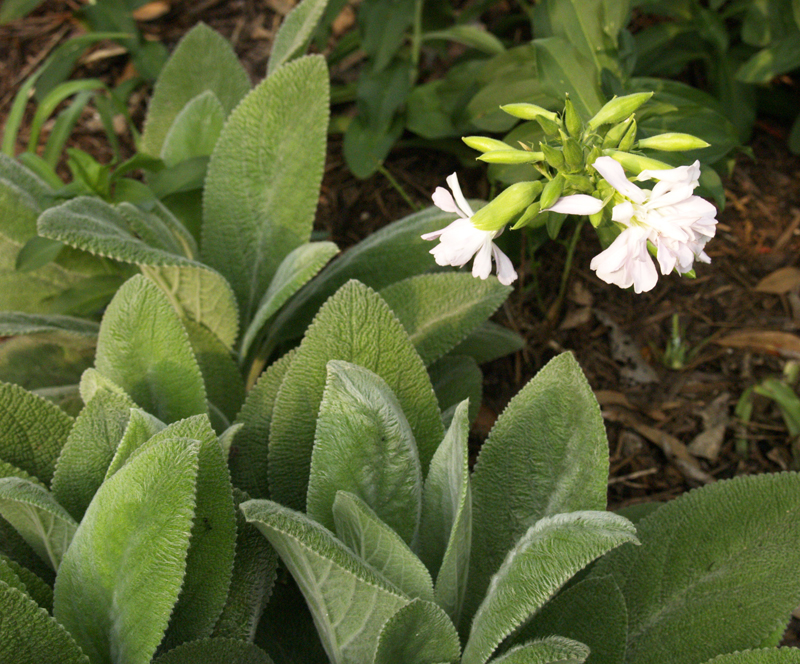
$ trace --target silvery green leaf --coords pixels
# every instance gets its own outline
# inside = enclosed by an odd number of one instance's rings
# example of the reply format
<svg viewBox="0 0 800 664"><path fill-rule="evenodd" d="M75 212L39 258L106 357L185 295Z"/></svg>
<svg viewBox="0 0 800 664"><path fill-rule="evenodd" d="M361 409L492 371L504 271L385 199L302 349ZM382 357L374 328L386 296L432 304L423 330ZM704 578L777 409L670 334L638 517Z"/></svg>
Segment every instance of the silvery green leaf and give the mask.
<svg viewBox="0 0 800 664"><path fill-rule="evenodd" d="M149 413L137 408L131 408L127 425L113 457L106 471L105 481L125 464L131 455L145 443L167 426Z"/></svg>
<svg viewBox="0 0 800 664"><path fill-rule="evenodd" d="M203 205L203 261L225 276L236 294L244 326L248 325L280 264L289 252L308 241L312 229L324 164L329 110L329 76L322 56L308 56L285 65L251 91L230 115L212 154L205 182Z"/></svg>
<svg viewBox="0 0 800 664"><path fill-rule="evenodd" d="M197 157L209 157L219 137L226 118L226 111L212 90L205 90L189 101L178 114L166 135L161 149L160 156L169 168L183 161Z"/></svg>
<svg viewBox="0 0 800 664"><path fill-rule="evenodd" d="M178 116L188 103L206 90L212 91L228 115L250 89L249 77L229 43L219 34L201 22L196 26L181 40L164 66L155 85L145 121L140 150L152 156L159 156L167 134Z"/></svg>
<svg viewBox="0 0 800 664"><path fill-rule="evenodd" d="M63 332L90 338L98 336L99 325L93 321L69 316L57 315L32 314L16 311L1 311L0 316L0 336L12 336L51 332Z"/></svg>
<svg viewBox="0 0 800 664"><path fill-rule="evenodd" d="M16 477L0 478L0 515L11 524L40 557L57 571L69 546L78 525L65 509L59 505L47 489L38 484Z"/></svg>
<svg viewBox="0 0 800 664"><path fill-rule="evenodd" d="M306 50L327 4L327 0L305 0L297 5L284 19L273 41L267 71L268 76L292 58Z"/></svg>
<svg viewBox="0 0 800 664"><path fill-rule="evenodd" d="M0 574L5 582L22 590L35 600L39 606L49 612L52 610L53 594L52 588L40 577L32 571L18 563L11 558L3 554L0 554ZM16 584L9 580L9 572L15 577L18 583Z"/></svg>
<svg viewBox="0 0 800 664"><path fill-rule="evenodd" d="M82 651L68 631L45 611L26 593L0 581L0 613L4 618L0 625L0 661L14 662L18 664L36 664L46 662L59 662L59 664L90 664L90 660Z"/></svg>
<svg viewBox="0 0 800 664"><path fill-rule="evenodd" d="M88 509L62 562L55 586L54 616L70 633L95 664L125 661L131 664L149 664L162 638L183 582L195 507L199 446L180 439L169 439L150 447L131 460L100 487Z"/></svg>
<svg viewBox="0 0 800 664"><path fill-rule="evenodd" d="M513 547L492 579L486 594L474 617L461 664L482 664L487 661L500 643L533 615L576 573L602 554L627 542L636 543L635 528L625 519L609 512L580 511L545 517L532 526Z"/></svg>
<svg viewBox="0 0 800 664"><path fill-rule="evenodd" d="M314 242L301 245L289 253L280 264L271 283L261 300L251 322L243 336L239 357L245 358L254 342L266 324L278 311L292 295L319 272L324 266L338 251L338 247L332 242Z"/></svg>
<svg viewBox="0 0 800 664"><path fill-rule="evenodd" d="M17 386L0 382L0 459L33 475L46 484L51 481L55 467L56 460L66 440L73 423L73 419L52 403Z"/></svg>
<svg viewBox="0 0 800 664"><path fill-rule="evenodd" d="M592 570L592 575L611 574L622 590L629 613L626 663L661 662L666 655L675 664L703 661L719 653L756 648L777 633L783 633L789 615L800 602L800 588L795 571L800 563L800 476L793 473L744 477L723 481L690 492L663 505L638 523L641 548L625 547L608 555ZM732 597L746 597L746 601L732 601Z"/></svg>
<svg viewBox="0 0 800 664"><path fill-rule="evenodd" d="M235 436L230 448L228 461L233 484L254 498L269 498L268 477L268 444L275 400L286 373L295 354L293 349L270 365L247 395L243 406L236 419L236 423L243 424L242 428Z"/></svg>
<svg viewBox="0 0 800 664"><path fill-rule="evenodd" d="M474 422L478 414L482 398L483 384L483 373L473 358L467 355L446 355L427 367L428 371L446 426L452 422L445 417L449 411L452 417L455 407L465 399L469 399L469 421Z"/></svg>
<svg viewBox="0 0 800 664"><path fill-rule="evenodd" d="M451 351L450 355L466 355L472 357L479 365L518 351L524 347L525 341L520 335L506 327L497 324L487 320L479 326Z"/></svg>
<svg viewBox="0 0 800 664"><path fill-rule="evenodd" d="M140 407L167 423L193 415L206 412L206 394L201 373L186 332L164 293L145 277L137 276L127 281L119 290L107 309L99 333L95 365L98 372L123 388Z"/></svg>
<svg viewBox="0 0 800 664"><path fill-rule="evenodd" d="M214 637L189 642L171 650L154 660L152 664L196 664L200 661L204 664L272 664L270 658L259 648L253 644L245 641L227 638Z"/></svg>
<svg viewBox="0 0 800 664"><path fill-rule="evenodd" d="M423 476L444 433L435 397L423 364L398 320L377 293L353 280L344 286L323 305L300 346L287 372L276 399L270 433L269 466L269 484L271 496L287 505L301 509L305 506L318 409L322 399L326 377L326 366L329 360L341 360L355 364L375 373L385 380L397 399L414 435Z"/></svg>
<svg viewBox="0 0 800 664"><path fill-rule="evenodd" d="M127 226L114 223L121 229L126 230L136 238L141 239L146 245L173 254L191 259L197 255L197 246L195 240L189 232L173 214L160 202L156 201L150 210L146 211L128 202L120 202L113 209L127 221ZM102 210L97 216L102 219Z"/></svg>
<svg viewBox="0 0 800 664"><path fill-rule="evenodd" d="M84 403L88 403L99 391L107 391L115 393L122 396L128 396L126 391L114 382L100 373L94 368L90 367L83 372L80 379L79 388L80 396Z"/></svg>
<svg viewBox="0 0 800 664"><path fill-rule="evenodd" d="M401 608L387 620L380 632L374 664L432 664L456 662L459 658L461 649L457 631L443 610L435 604L420 599L416 599L407 605Z"/></svg>
<svg viewBox="0 0 800 664"><path fill-rule="evenodd" d="M472 477L473 505L473 543L464 619L472 615L486 590L491 575L499 566L509 549L527 529L543 517L579 510L603 510L606 505L606 485L608 474L608 449L603 421L593 393L572 354L565 353L549 362L512 400L498 419L481 451Z"/></svg>
<svg viewBox="0 0 800 664"><path fill-rule="evenodd" d="M550 636L539 640L513 647L501 656L491 660L491 664L581 664L586 661L590 653L590 649L582 643L559 636Z"/></svg>
<svg viewBox="0 0 800 664"><path fill-rule="evenodd" d="M781 648L771 648L748 650L728 654L720 655L709 660L703 664L795 664L800 656L800 649L796 648L783 647Z"/></svg>
<svg viewBox="0 0 800 664"><path fill-rule="evenodd" d="M24 192L38 210L44 209L51 204L54 191L48 184L16 159L5 154L0 154L0 179L13 186L18 190Z"/></svg>
<svg viewBox="0 0 800 664"><path fill-rule="evenodd" d="M414 276L395 283L381 290L380 294L400 320L425 364L429 365L450 351L462 341L480 324L493 314L511 292L511 287L501 285L494 276L484 280L475 279L472 275L463 273L440 273Z"/></svg>
<svg viewBox="0 0 800 664"><path fill-rule="evenodd" d="M433 582L430 574L421 561L394 530L380 519L376 513L360 497L346 491L338 491L333 506L333 517L337 537L365 562L369 564L408 596L434 602Z"/></svg>
<svg viewBox="0 0 800 664"><path fill-rule="evenodd" d="M77 417L58 459L52 483L52 496L79 522L95 493L104 480L109 466L127 427L133 402L129 398L107 390L101 390L96 393Z"/></svg>
<svg viewBox="0 0 800 664"><path fill-rule="evenodd" d="M444 609L454 622L458 622L467 585L472 536L472 504L468 462L469 458L468 445L469 423L467 402L462 402L456 408L452 422L444 439L434 455L424 487L419 547L421 559L436 576L435 594L437 603Z"/></svg>
<svg viewBox="0 0 800 664"><path fill-rule="evenodd" d="M362 664L373 660L380 631L385 623L397 610L412 601L335 538L332 533L303 514L266 500L253 500L242 504L240 508L248 520L255 524L276 550L298 584L311 610L318 632L328 656L333 664Z"/></svg>
<svg viewBox="0 0 800 664"><path fill-rule="evenodd" d="M368 370L348 362L332 360L327 363L327 378L318 414L308 483L307 512L310 517L333 531L334 520L332 509L338 491L348 491L361 499L393 530L409 545L416 541L422 500L422 478L419 459L412 431L399 403L391 389L381 377Z"/></svg>

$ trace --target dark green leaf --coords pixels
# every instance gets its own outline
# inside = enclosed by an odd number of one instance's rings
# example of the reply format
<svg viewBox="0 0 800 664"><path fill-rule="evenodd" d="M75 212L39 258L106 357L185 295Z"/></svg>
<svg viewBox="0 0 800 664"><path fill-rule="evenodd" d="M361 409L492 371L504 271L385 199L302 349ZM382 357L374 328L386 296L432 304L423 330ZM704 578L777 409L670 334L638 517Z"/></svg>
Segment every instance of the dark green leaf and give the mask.
<svg viewBox="0 0 800 664"><path fill-rule="evenodd" d="M387 620L380 633L374 664L433 664L458 661L460 653L460 642L455 628L444 612L435 604L417 599L399 610Z"/></svg>
<svg viewBox="0 0 800 664"><path fill-rule="evenodd" d="M155 659L152 664L196 664L201 661L205 664L272 664L267 654L251 643L245 641L226 638L215 637L189 642L178 647Z"/></svg>

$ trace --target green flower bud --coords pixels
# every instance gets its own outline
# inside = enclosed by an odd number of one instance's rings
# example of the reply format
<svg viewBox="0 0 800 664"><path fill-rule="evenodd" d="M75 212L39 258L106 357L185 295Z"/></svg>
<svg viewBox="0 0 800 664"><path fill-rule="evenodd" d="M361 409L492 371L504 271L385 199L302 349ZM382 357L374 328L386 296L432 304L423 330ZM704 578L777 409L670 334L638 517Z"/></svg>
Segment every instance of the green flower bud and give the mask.
<svg viewBox="0 0 800 664"><path fill-rule="evenodd" d="M556 170L561 169L564 165L565 161L563 152L560 150L552 147L545 143L540 142L540 147L545 159L550 166Z"/></svg>
<svg viewBox="0 0 800 664"><path fill-rule="evenodd" d="M618 149L621 151L626 151L630 150L636 140L637 126L635 118L631 123L619 144Z"/></svg>
<svg viewBox="0 0 800 664"><path fill-rule="evenodd" d="M633 116L630 116L620 123L610 128L607 132L603 140L602 145L603 148L616 148L619 144L628 129L630 124L633 120Z"/></svg>
<svg viewBox="0 0 800 664"><path fill-rule="evenodd" d="M636 93L620 97L616 97L604 105L596 115L588 121L588 126L593 130L604 124L614 124L629 116L654 95L651 91L646 93Z"/></svg>
<svg viewBox="0 0 800 664"><path fill-rule="evenodd" d="M580 193L591 194L595 191L595 187L591 180L584 175L574 174L565 174L565 185L576 192Z"/></svg>
<svg viewBox="0 0 800 664"><path fill-rule="evenodd" d="M538 181L530 181L512 184L490 203L476 212L471 219L473 226L480 230L495 231L500 229L532 203L542 190L542 183Z"/></svg>
<svg viewBox="0 0 800 664"><path fill-rule="evenodd" d="M541 195L540 201L541 209L546 209L552 206L558 199L561 195L565 181L564 175L559 173L549 182L545 185Z"/></svg>
<svg viewBox="0 0 800 664"><path fill-rule="evenodd" d="M564 120L567 130L571 136L576 137L580 136L583 130L583 124L569 97L566 98L565 106Z"/></svg>
<svg viewBox="0 0 800 664"><path fill-rule="evenodd" d="M559 131L559 126L556 122L549 119L543 116L540 116L535 119L547 136L552 136L556 135Z"/></svg>
<svg viewBox="0 0 800 664"><path fill-rule="evenodd" d="M506 149L489 151L476 158L487 163L498 164L519 164L540 162L544 160L544 156L542 152L535 152L508 148Z"/></svg>
<svg viewBox="0 0 800 664"><path fill-rule="evenodd" d="M597 158L603 155L603 152L600 147L594 146L590 151L586 158L585 163L591 165L595 162Z"/></svg>
<svg viewBox="0 0 800 664"><path fill-rule="evenodd" d="M524 120L534 120L543 117L553 122L557 121L557 114L534 104L526 103L512 103L500 107L505 113Z"/></svg>
<svg viewBox="0 0 800 664"><path fill-rule="evenodd" d="M606 207L596 213L589 215L589 220L593 227L597 228L602 222L604 218Z"/></svg>
<svg viewBox="0 0 800 664"><path fill-rule="evenodd" d="M469 136L461 138L464 143L471 148L481 152L485 152L499 150L506 150L513 149L509 145L502 141L482 136Z"/></svg>
<svg viewBox="0 0 800 664"><path fill-rule="evenodd" d="M616 150L603 150L604 154L613 158L621 164L625 170L636 176L644 170L650 169L651 170L670 169L674 168L672 165L650 158Z"/></svg>
<svg viewBox="0 0 800 664"><path fill-rule="evenodd" d="M531 224L539 215L539 212L541 208L540 203L537 201L528 206L518 220L514 224L510 229L515 230Z"/></svg>
<svg viewBox="0 0 800 664"><path fill-rule="evenodd" d="M681 133L666 133L638 140L638 148L643 149L651 149L665 151L685 151L709 147L710 144L692 135Z"/></svg>
<svg viewBox="0 0 800 664"><path fill-rule="evenodd" d="M584 157L582 148L578 141L574 138L568 138L565 142L563 148L564 155L567 167L573 171L581 170L584 166Z"/></svg>

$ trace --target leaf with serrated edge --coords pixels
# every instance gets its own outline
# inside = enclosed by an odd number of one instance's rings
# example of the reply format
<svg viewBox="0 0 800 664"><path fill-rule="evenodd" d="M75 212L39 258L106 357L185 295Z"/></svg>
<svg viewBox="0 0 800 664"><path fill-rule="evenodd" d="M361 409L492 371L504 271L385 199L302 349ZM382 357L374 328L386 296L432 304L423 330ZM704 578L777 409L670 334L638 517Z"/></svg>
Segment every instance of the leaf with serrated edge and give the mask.
<svg viewBox="0 0 800 664"><path fill-rule="evenodd" d="M605 509L608 471L608 450L604 424L594 395L572 354L565 353L550 361L512 400L498 419L480 453L472 478L473 512L473 547L462 623L472 615L486 590L490 576L499 566L508 550L527 529L543 517L564 512Z"/></svg>
<svg viewBox="0 0 800 664"><path fill-rule="evenodd" d="M581 664L589 658L590 651L587 646L579 642L559 636L550 636L542 639L517 646L512 648L503 655L491 660L491 664Z"/></svg>
<svg viewBox="0 0 800 664"><path fill-rule="evenodd" d="M338 664L362 664L373 660L380 630L388 618L411 600L335 538L332 533L303 514L266 500L253 500L243 503L240 508L249 522L253 522L276 550L298 584L310 608L320 637L330 660Z"/></svg>
<svg viewBox="0 0 800 664"><path fill-rule="evenodd" d="M10 570L14 574L21 584L20 589L25 591L28 595L36 601L38 605L47 611L52 611L53 593L52 588L41 577L4 554L0 554L0 565ZM14 585L12 582L8 585Z"/></svg>
<svg viewBox="0 0 800 664"><path fill-rule="evenodd" d="M0 459L17 467L35 476L47 485L51 481L57 457L63 447L73 423L73 419L52 403L15 385L0 382Z"/></svg>
<svg viewBox="0 0 800 664"><path fill-rule="evenodd" d="M153 664L196 664L200 662L204 664L272 664L270 658L259 648L253 644L239 640L224 638L209 638L190 642L182 645L153 660Z"/></svg>
<svg viewBox="0 0 800 664"><path fill-rule="evenodd" d="M133 402L127 397L105 390L97 392L77 417L58 460L52 483L52 496L79 522L95 493L104 480L109 466L127 427Z"/></svg>
<svg viewBox="0 0 800 664"><path fill-rule="evenodd" d="M38 333L59 331L87 337L96 337L99 330L99 325L93 321L68 316L56 315L31 314L15 311L1 311L0 316L0 335L7 336L25 335Z"/></svg>
<svg viewBox="0 0 800 664"><path fill-rule="evenodd" d="M0 515L11 524L40 557L54 569L58 570L66 550L70 545L78 524L47 490L38 484L16 477L0 478Z"/></svg>
<svg viewBox="0 0 800 664"><path fill-rule="evenodd" d="M452 415L459 403L465 399L469 399L469 421L474 422L477 417L482 399L483 385L483 373L473 358L467 355L446 355L427 367L428 371L446 426L452 421L446 418L448 412Z"/></svg>
<svg viewBox="0 0 800 664"><path fill-rule="evenodd" d="M629 612L627 663L662 662L667 652L670 664L692 664L723 652L756 648L777 630L782 631L792 610L800 603L800 585L795 572L800 564L800 476L794 473L742 477L724 481L690 492L663 505L637 524L642 547L624 547L601 560L591 574L612 574L622 590ZM731 601L732 592L747 601Z"/></svg>
<svg viewBox="0 0 800 664"><path fill-rule="evenodd" d="M330 242L316 242L304 244L295 249L286 256L278 268L273 279L264 295L252 320L242 339L239 357L244 358L248 353L252 344L260 333L267 322L283 305L291 296L315 275L338 251L338 247Z"/></svg>
<svg viewBox="0 0 800 664"><path fill-rule="evenodd" d="M130 664L148 664L163 636L183 582L194 510L199 448L180 439L169 439L147 449L129 462L100 487L88 509L62 562L55 586L54 616L70 633L95 664L125 661Z"/></svg>
<svg viewBox="0 0 800 664"><path fill-rule="evenodd" d="M234 110L223 129L209 162L203 198L202 254L205 262L226 277L236 294L244 326L248 325L281 262L289 252L308 241L312 229L324 164L329 110L329 78L325 61L321 56L308 56L285 65L258 85Z"/></svg>
<svg viewBox="0 0 800 664"><path fill-rule="evenodd" d="M370 507L356 495L345 491L338 491L333 506L333 515L337 537L353 551L411 598L418 598L433 602L434 598L433 584L430 573L399 535L380 519Z"/></svg>
<svg viewBox="0 0 800 664"><path fill-rule="evenodd" d="M387 620L380 633L374 664L432 664L442 662L456 662L460 654L460 642L455 627L441 608L432 603L417 599L401 608Z"/></svg>
<svg viewBox="0 0 800 664"><path fill-rule="evenodd" d="M487 320L479 326L451 351L450 355L466 355L472 357L479 365L518 351L525 346L525 341L520 335L505 327Z"/></svg>
<svg viewBox="0 0 800 664"><path fill-rule="evenodd" d="M415 276L395 283L381 290L380 294L401 321L417 351L427 366L440 358L456 346L481 323L494 313L511 292L511 287L502 285L494 277L484 280L476 279L468 274L445 273Z"/></svg>
<svg viewBox="0 0 800 664"><path fill-rule="evenodd" d="M296 351L293 349L269 366L247 395L245 402L236 419L236 423L243 425L242 429L235 435L229 453L229 463L233 485L247 492L252 498L268 498L268 444L275 401L280 387Z"/></svg>
<svg viewBox="0 0 800 664"><path fill-rule="evenodd" d="M626 542L637 542L633 525L624 518L611 513L583 511L543 518L530 528L510 551L492 580L487 593L474 617L461 664L483 664L505 638L532 616L572 576L602 554Z"/></svg>
<svg viewBox="0 0 800 664"><path fill-rule="evenodd" d="M334 522L332 508L338 490L348 491L360 497L393 530L408 544L413 545L417 537L422 496L422 478L419 459L412 431L392 390L381 377L364 368L347 362L332 360L327 363L327 379L318 415L308 483L307 510L308 516L332 530Z"/></svg>
<svg viewBox="0 0 800 664"><path fill-rule="evenodd" d="M193 415L206 412L206 394L200 370L191 348L186 331L161 290L144 277L136 276L127 281L119 290L107 309L102 321L98 341L95 366L99 372L123 388L140 407L168 423Z"/></svg>
<svg viewBox="0 0 800 664"><path fill-rule="evenodd" d="M165 424L145 411L137 408L131 408L128 423L123 435L116 449L113 457L106 471L105 481L125 464L132 454L145 443L166 428Z"/></svg>
<svg viewBox="0 0 800 664"><path fill-rule="evenodd" d="M168 167L174 166L180 162L197 157L210 156L218 139L225 121L226 113L216 95L210 90L206 90L188 102L176 117L165 138L160 155Z"/></svg>
<svg viewBox="0 0 800 664"><path fill-rule="evenodd" d="M306 48L326 7L328 0L305 0L299 4L286 16L274 38L268 63L267 74L269 76L289 60Z"/></svg>
<svg viewBox="0 0 800 664"><path fill-rule="evenodd" d="M53 618L24 592L0 581L0 615L4 616L0 624L0 661L21 664L36 664L48 662L57 662L61 664L89 664L90 660L82 651L68 631Z"/></svg>
<svg viewBox="0 0 800 664"><path fill-rule="evenodd" d="M800 649L796 648L782 647L783 648L765 649L757 649L737 652L721 655L707 661L703 664L796 664L800 659Z"/></svg>
<svg viewBox="0 0 800 664"><path fill-rule="evenodd" d="M472 536L472 504L469 471L468 435L469 431L468 404L465 400L457 406L452 422L442 443L434 456L424 486L422 516L420 531L420 557L436 576L435 593L437 602L457 624L467 584Z"/></svg>
<svg viewBox="0 0 800 664"><path fill-rule="evenodd" d="M165 139L174 121L189 102L204 91L211 90L220 102L227 115L250 90L249 78L229 43L219 34L201 22L191 30L179 43L162 69L153 91L145 121L140 148L143 153L159 157Z"/></svg>

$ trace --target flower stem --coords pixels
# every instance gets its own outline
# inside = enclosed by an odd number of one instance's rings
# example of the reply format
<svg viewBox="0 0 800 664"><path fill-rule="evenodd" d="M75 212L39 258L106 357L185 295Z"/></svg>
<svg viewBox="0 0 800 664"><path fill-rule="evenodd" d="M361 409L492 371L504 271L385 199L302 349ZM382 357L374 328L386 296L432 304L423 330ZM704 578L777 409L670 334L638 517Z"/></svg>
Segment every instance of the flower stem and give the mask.
<svg viewBox="0 0 800 664"><path fill-rule="evenodd" d="M377 169L389 182L392 186L400 195L413 211L418 211L422 208L414 203L410 197L400 184L388 170L381 163Z"/></svg>
<svg viewBox="0 0 800 664"><path fill-rule="evenodd" d="M577 243L582 227L586 221L586 217L579 217L572 235L567 246L567 254L557 297L555 301L551 306L546 317L550 320L554 321L561 309L566 292L575 251Z"/></svg>

